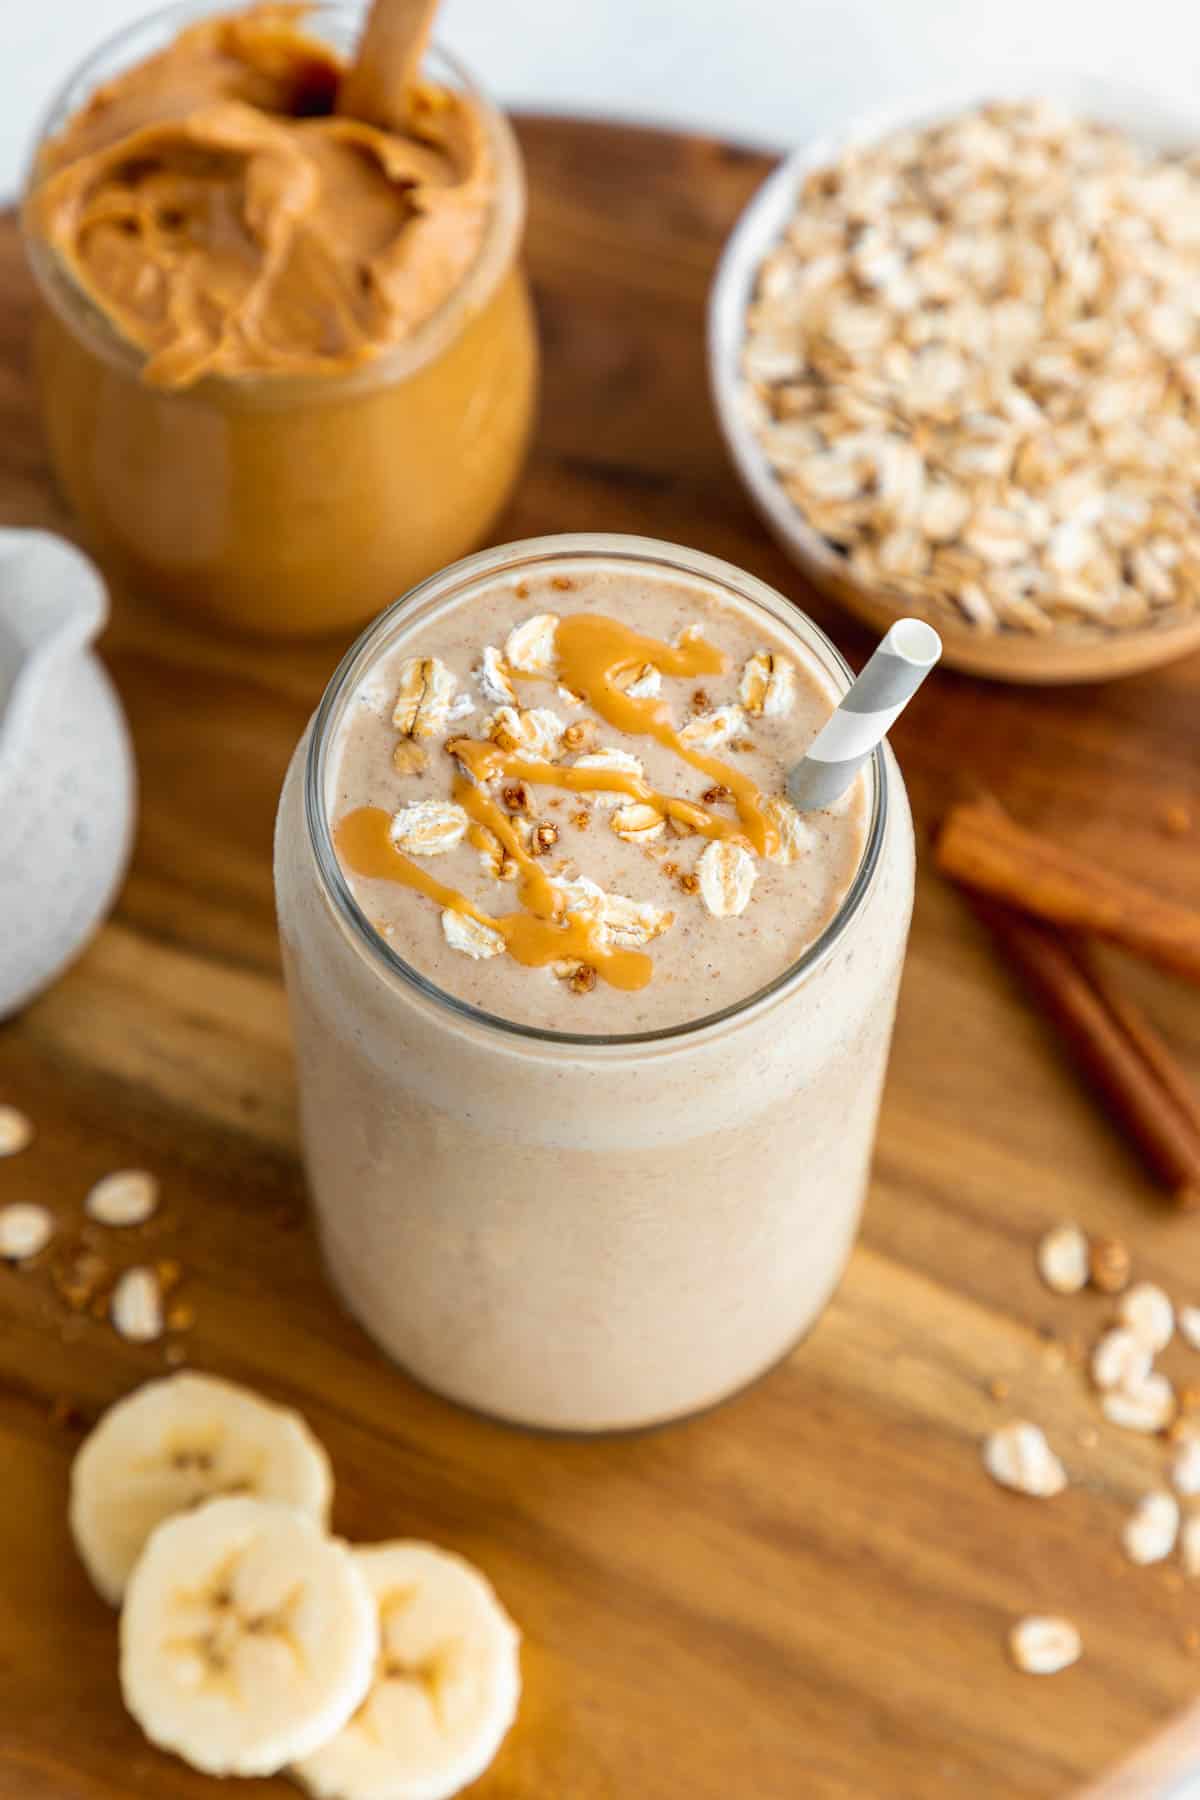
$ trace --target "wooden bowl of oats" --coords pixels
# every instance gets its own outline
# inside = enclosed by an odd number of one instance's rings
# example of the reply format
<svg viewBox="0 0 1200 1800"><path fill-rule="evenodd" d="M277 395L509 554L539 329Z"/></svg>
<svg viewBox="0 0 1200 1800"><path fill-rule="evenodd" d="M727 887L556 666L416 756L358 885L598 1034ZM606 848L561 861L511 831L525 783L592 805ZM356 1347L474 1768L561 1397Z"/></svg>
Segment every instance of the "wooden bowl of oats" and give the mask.
<svg viewBox="0 0 1200 1800"><path fill-rule="evenodd" d="M963 96L876 117L789 156L754 196L726 245L709 303L709 368L720 423L739 472L767 523L814 583L880 631L903 612L927 617L943 634L946 661L975 674L1028 683L1100 680L1149 668L1200 648L1200 120L1184 121L1153 101L1094 81L1047 79L1028 90L1051 97L998 102Z"/></svg>

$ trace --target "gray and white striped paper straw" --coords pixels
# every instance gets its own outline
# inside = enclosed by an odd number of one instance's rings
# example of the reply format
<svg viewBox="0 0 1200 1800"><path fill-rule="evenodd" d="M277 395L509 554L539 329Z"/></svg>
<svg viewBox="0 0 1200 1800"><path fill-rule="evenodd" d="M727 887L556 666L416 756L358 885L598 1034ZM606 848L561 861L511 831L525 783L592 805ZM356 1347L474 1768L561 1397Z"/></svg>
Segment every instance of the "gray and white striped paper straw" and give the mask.
<svg viewBox="0 0 1200 1800"><path fill-rule="evenodd" d="M787 780L789 796L799 812L812 811L832 805L849 786L860 767L875 750L942 654L942 642L935 629L921 620L906 618L896 621Z"/></svg>

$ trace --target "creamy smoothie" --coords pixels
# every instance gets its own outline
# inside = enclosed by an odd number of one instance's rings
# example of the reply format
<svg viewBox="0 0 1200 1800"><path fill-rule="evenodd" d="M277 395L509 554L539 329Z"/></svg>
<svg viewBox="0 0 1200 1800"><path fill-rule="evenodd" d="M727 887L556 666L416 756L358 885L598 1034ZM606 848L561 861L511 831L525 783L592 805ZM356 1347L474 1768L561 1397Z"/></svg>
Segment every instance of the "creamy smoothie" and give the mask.
<svg viewBox="0 0 1200 1800"><path fill-rule="evenodd" d="M281 807L276 857L280 918L297 1038L305 1145L321 1235L334 1278L354 1313L414 1375L458 1400L524 1423L584 1430L646 1424L708 1405L763 1371L807 1329L833 1289L851 1244L861 1204L911 902L912 838L903 789L889 756L879 755L832 810L799 817L784 798L786 776L846 687L845 665L801 614L753 579L707 558L638 540L546 539L458 564L383 617L345 662L291 768Z"/></svg>

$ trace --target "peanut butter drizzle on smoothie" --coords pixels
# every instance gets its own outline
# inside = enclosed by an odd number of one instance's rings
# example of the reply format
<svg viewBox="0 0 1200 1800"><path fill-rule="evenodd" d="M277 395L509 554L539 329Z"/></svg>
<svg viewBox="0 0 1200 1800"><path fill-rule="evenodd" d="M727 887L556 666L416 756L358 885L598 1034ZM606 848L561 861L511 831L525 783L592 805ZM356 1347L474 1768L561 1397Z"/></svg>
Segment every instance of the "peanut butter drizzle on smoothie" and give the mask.
<svg viewBox="0 0 1200 1800"><path fill-rule="evenodd" d="M770 855L778 848L778 835L757 785L724 761L697 750L679 736L666 701L628 696L617 684L621 674L651 662L665 674L688 677L726 673L726 654L697 634L669 646L603 615L581 613L561 619L556 630L557 680L584 699L605 722L630 736L648 735L730 792L738 815L737 824L695 803L661 792L629 771L556 765L528 759L491 741L458 738L444 746L460 765L451 792L470 820L470 839L478 849L497 841L519 869L518 892L524 911L496 918L480 910L466 896L429 875L391 843L389 814L381 808L361 807L344 816L333 833L342 865L360 877L396 881L497 931L516 960L531 967L575 959L590 963L611 984L634 991L651 979L652 960L636 951L614 949L601 943L587 920L569 911L562 889L527 851L507 812L490 797L485 784L499 777L574 791L614 791L647 803L706 837L747 840L759 854Z"/></svg>
<svg viewBox="0 0 1200 1800"><path fill-rule="evenodd" d="M778 849L778 832L764 810L764 798L756 784L728 763L699 751L682 739L673 723L668 702L628 696L618 685L619 676L651 662L664 674L688 677L726 673L729 661L723 652L697 634L673 646L646 636L605 615L581 613L560 619L554 640L559 666L556 679L586 702L607 723L629 735L648 735L731 792L740 826L695 803L663 793L627 771L572 768L529 761L488 741L461 739L448 746L479 782L501 775L574 791L614 791L648 803L708 838L744 837L761 856Z"/></svg>
<svg viewBox="0 0 1200 1800"><path fill-rule="evenodd" d="M555 637L561 682L582 697L610 725L630 735L648 735L731 792L744 835L760 855L778 849L778 834L764 811L763 796L754 783L731 766L688 745L675 729L667 701L631 697L617 686L618 676L651 662L665 675L692 677L725 673L729 662L724 653L697 633L672 646L646 636L605 615L581 613L561 619ZM614 786L713 837L735 835L724 820L686 802L661 795L627 779L592 785ZM557 771L560 786L583 786L560 778L569 771Z"/></svg>
<svg viewBox="0 0 1200 1800"><path fill-rule="evenodd" d="M590 963L611 985L631 991L646 986L654 970L651 959L640 952L598 944L586 920L565 912L563 897L520 850L523 861L532 865L532 889L540 900L543 886L557 911L545 916L531 910L495 917L480 909L459 891L442 883L397 849L390 838L391 817L385 809L367 806L350 811L334 830L335 847L343 867L363 878L393 881L421 893L446 909L462 913L502 935L508 952L524 966L541 967L564 959ZM502 841L511 849L516 835L507 828ZM523 882L521 897L527 899Z"/></svg>
<svg viewBox="0 0 1200 1800"><path fill-rule="evenodd" d="M165 49L102 85L44 150L26 221L118 334L146 356L142 377L151 385L184 388L206 375L327 374L347 370L400 343L450 298L479 254L491 203L492 174L483 124L469 98L419 82L403 84L400 117L366 122L337 111L346 64L327 43L301 30L305 4L262 4L188 27Z"/></svg>

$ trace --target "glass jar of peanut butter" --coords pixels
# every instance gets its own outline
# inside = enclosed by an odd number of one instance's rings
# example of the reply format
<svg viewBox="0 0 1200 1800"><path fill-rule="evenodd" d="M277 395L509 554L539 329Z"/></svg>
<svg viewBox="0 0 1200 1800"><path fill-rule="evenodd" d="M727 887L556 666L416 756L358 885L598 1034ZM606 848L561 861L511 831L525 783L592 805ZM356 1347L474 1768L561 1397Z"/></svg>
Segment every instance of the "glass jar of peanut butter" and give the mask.
<svg viewBox="0 0 1200 1800"><path fill-rule="evenodd" d="M25 242L40 293L34 351L53 468L114 588L187 612L198 621L266 637L317 635L352 627L483 538L511 492L527 447L537 388L537 341L519 256L524 218L523 168L510 127L447 55L431 50L394 128L338 115L337 88L366 10L364 0L324 0L307 7L263 3L235 13L205 5L168 8L111 39L76 72L51 108L36 151L24 205Z"/></svg>

